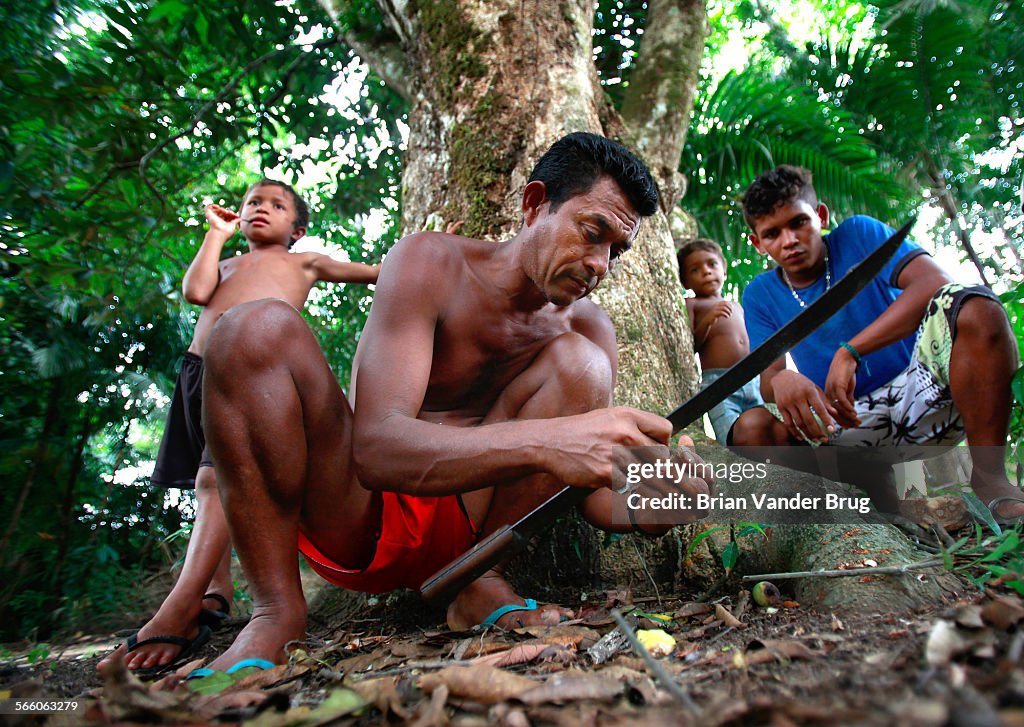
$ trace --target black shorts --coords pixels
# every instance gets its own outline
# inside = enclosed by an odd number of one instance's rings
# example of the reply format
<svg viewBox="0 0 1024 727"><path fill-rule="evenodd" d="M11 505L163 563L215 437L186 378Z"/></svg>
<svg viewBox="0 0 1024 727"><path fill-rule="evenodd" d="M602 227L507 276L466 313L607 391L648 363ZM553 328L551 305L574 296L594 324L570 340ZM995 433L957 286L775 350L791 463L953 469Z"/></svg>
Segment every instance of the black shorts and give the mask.
<svg viewBox="0 0 1024 727"><path fill-rule="evenodd" d="M197 472L200 467L213 465L206 448L201 419L202 398L203 362L199 356L186 351L183 357L151 481L153 485L193 489Z"/></svg>

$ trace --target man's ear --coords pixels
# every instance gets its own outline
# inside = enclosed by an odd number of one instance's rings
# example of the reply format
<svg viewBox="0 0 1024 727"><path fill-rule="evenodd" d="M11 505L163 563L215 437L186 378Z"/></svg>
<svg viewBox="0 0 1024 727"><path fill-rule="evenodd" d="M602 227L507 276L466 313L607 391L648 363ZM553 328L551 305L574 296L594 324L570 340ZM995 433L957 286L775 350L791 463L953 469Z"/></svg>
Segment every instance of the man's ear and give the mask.
<svg viewBox="0 0 1024 727"><path fill-rule="evenodd" d="M522 210L524 218L524 224L528 226L532 224L539 216L544 205L549 201L547 196L546 185L540 181L536 180L528 183L523 191L522 204Z"/></svg>
<svg viewBox="0 0 1024 727"><path fill-rule="evenodd" d="M292 242L298 241L300 239L306 234L307 228L303 226L297 226L293 227L293 231L291 234L291 238Z"/></svg>
<svg viewBox="0 0 1024 727"><path fill-rule="evenodd" d="M827 207L824 203L819 203L819 204L816 210L822 229L829 229L829 211Z"/></svg>
<svg viewBox="0 0 1024 727"><path fill-rule="evenodd" d="M760 254L766 254L766 250L764 246L761 242L759 237L755 233L751 233L747 236L749 240L757 250Z"/></svg>

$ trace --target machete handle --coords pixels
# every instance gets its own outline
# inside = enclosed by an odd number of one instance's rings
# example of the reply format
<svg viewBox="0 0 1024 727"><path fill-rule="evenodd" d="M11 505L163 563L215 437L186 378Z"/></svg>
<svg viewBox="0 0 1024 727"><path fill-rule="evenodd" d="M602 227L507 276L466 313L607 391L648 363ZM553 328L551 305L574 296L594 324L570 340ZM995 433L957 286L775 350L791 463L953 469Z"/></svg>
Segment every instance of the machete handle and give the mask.
<svg viewBox="0 0 1024 727"><path fill-rule="evenodd" d="M469 550L428 579L420 588L422 596L429 601L442 602L450 601L460 590L487 571L496 563L520 551L529 543L529 539L522 536L509 525L505 525L484 539L477 543Z"/></svg>

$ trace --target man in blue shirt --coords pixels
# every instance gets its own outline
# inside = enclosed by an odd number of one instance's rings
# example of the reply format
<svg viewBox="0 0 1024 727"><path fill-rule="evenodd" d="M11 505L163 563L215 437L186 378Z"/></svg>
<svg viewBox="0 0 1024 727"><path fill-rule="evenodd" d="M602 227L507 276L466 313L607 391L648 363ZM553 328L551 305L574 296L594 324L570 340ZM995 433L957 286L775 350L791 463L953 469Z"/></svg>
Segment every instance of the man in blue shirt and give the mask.
<svg viewBox="0 0 1024 727"><path fill-rule="evenodd" d="M782 446L809 443L889 449L900 458L938 453L933 445L954 445L966 436L974 462L970 486L999 522L1012 522L1024 517L1024 495L1005 478L1004 454L1011 404L1010 383L1018 364L1015 342L1007 318L997 298L986 287L956 285L918 244L906 240L886 267L862 292L791 352L798 371L787 370L781 358L761 374L761 393L768 405L745 412L732 429L735 446ZM753 245L776 262L777 267L756 277L744 291L743 306L752 350L801 311L893 233L891 228L869 217L853 216L824 237L830 212L817 198L809 170L785 165L760 175L745 193L742 204ZM879 473L873 471L856 484L866 487L880 507L894 508L894 495L865 486Z"/></svg>

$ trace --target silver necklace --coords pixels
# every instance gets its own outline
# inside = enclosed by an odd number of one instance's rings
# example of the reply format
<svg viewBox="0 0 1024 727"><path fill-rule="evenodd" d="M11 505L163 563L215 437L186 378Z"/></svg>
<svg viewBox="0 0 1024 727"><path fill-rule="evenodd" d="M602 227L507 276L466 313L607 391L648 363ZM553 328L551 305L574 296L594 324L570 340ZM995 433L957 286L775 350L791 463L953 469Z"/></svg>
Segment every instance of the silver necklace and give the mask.
<svg viewBox="0 0 1024 727"><path fill-rule="evenodd" d="M796 300L802 309L806 307L806 303L798 294L795 288L791 282L785 270L780 266L784 280L792 295ZM826 291L830 289L831 285L831 276L830 271L828 250L827 245L824 245L825 278L826 280Z"/></svg>

